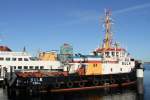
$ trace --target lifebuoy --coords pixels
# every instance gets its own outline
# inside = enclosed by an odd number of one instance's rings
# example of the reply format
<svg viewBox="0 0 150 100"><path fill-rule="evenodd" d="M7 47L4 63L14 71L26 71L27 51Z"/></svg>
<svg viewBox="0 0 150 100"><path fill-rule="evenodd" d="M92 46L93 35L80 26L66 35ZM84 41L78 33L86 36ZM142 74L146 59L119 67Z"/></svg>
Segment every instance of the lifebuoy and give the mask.
<svg viewBox="0 0 150 100"><path fill-rule="evenodd" d="M73 82L69 81L71 82L67 82L66 84L68 88L74 87L73 86Z"/></svg>
<svg viewBox="0 0 150 100"><path fill-rule="evenodd" d="M79 87L84 87L85 85L85 83L81 81L78 83Z"/></svg>

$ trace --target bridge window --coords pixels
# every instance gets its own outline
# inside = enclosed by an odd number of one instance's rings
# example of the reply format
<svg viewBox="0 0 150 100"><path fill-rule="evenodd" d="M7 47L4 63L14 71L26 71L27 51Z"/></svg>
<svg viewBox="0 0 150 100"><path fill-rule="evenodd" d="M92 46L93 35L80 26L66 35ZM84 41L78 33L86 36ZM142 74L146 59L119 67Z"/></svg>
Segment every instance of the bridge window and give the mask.
<svg viewBox="0 0 150 100"><path fill-rule="evenodd" d="M109 52L105 52L106 57L110 57Z"/></svg>
<svg viewBox="0 0 150 100"><path fill-rule="evenodd" d="M12 58L12 61L16 61L16 58Z"/></svg>
<svg viewBox="0 0 150 100"><path fill-rule="evenodd" d="M39 69L39 66L35 66L35 69Z"/></svg>
<svg viewBox="0 0 150 100"><path fill-rule="evenodd" d="M24 61L28 61L28 58L24 58Z"/></svg>
<svg viewBox="0 0 150 100"><path fill-rule="evenodd" d="M115 56L115 52L112 52L112 56L114 57Z"/></svg>
<svg viewBox="0 0 150 100"><path fill-rule="evenodd" d="M28 69L28 66L24 66L24 69Z"/></svg>
<svg viewBox="0 0 150 100"><path fill-rule="evenodd" d="M131 61L134 61L134 59L131 59Z"/></svg>
<svg viewBox="0 0 150 100"><path fill-rule="evenodd" d="M32 61L35 61L39 59L36 57L30 57L31 62Z"/></svg>
<svg viewBox="0 0 150 100"><path fill-rule="evenodd" d="M18 66L18 69L22 69L22 66Z"/></svg>
<svg viewBox="0 0 150 100"><path fill-rule="evenodd" d="M29 66L30 69L33 69L33 66Z"/></svg>
<svg viewBox="0 0 150 100"><path fill-rule="evenodd" d="M18 61L22 61L22 58L18 58Z"/></svg>
<svg viewBox="0 0 150 100"><path fill-rule="evenodd" d="M44 66L40 66L40 69L44 69Z"/></svg>
<svg viewBox="0 0 150 100"><path fill-rule="evenodd" d="M6 58L6 61L10 61L10 58Z"/></svg>
<svg viewBox="0 0 150 100"><path fill-rule="evenodd" d="M116 56L119 57L119 52L116 52Z"/></svg>

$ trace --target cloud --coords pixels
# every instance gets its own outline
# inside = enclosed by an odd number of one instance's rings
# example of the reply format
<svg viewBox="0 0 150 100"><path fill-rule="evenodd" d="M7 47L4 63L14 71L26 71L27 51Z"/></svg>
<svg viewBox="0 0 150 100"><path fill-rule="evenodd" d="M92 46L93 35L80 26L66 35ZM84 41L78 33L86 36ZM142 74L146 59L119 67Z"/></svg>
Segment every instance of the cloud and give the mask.
<svg viewBox="0 0 150 100"><path fill-rule="evenodd" d="M95 19L99 17L99 16L98 12L91 10L88 10L84 11L74 11L68 14L69 15L66 15L72 19L69 21L70 22L66 24L71 24L84 23L88 21L95 20L97 20Z"/></svg>
<svg viewBox="0 0 150 100"><path fill-rule="evenodd" d="M68 16L72 17L74 19L66 23L66 25L70 25L75 24L84 23L88 21L92 21L97 19L98 21L99 19L96 18L100 18L101 21L103 16L104 18L104 14L101 13L96 11L90 10L86 10L88 11L78 11L70 13L69 14ZM133 6L118 10L114 11L113 12L114 15L122 13L132 12L133 11L146 8L150 7L150 3L146 3L146 4L137 5Z"/></svg>
<svg viewBox="0 0 150 100"><path fill-rule="evenodd" d="M150 7L150 3L145 3L147 4L138 5L126 8L118 10L113 12L113 14L117 14L124 13L137 10L146 8Z"/></svg>
<svg viewBox="0 0 150 100"><path fill-rule="evenodd" d="M57 27L60 26L68 26L72 25L85 23L88 22L92 21L96 20L95 21L99 20L101 25L101 23L103 23L104 16L103 12L98 11L94 10L85 10L83 11L73 11L66 14L68 15L66 15L69 19L67 21L60 23L62 24L57 25ZM123 9L115 10L117 11L112 11L113 13L113 15L118 15L116 14L131 12L137 10L146 8L150 7L150 3L146 3L146 4L137 5L129 7Z"/></svg>

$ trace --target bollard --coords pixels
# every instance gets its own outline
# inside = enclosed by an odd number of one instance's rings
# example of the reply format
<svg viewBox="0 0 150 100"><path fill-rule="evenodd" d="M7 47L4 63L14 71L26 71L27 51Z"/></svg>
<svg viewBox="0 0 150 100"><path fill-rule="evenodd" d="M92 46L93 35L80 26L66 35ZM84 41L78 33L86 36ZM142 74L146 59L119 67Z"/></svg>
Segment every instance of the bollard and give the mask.
<svg viewBox="0 0 150 100"><path fill-rule="evenodd" d="M144 92L143 80L144 76L144 69L141 63L140 63L137 68L136 70L137 84L137 90L138 94L143 94Z"/></svg>

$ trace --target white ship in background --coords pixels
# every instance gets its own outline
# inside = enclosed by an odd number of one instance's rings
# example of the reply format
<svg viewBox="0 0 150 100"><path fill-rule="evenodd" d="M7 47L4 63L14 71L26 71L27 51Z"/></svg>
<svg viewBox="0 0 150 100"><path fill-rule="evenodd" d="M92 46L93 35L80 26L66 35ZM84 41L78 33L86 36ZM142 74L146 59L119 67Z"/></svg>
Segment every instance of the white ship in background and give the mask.
<svg viewBox="0 0 150 100"><path fill-rule="evenodd" d="M55 71L63 69L60 66L60 61L54 60L56 59L55 55L56 57L56 52L52 51L54 52L46 52L40 53L39 58L31 56L30 54L25 51L19 52L15 52L13 51L9 48L5 46L0 46L0 80L1 82L4 78L7 72L8 73L18 71L28 71L33 70L31 71L46 70L48 71L49 70ZM48 59L44 56L47 56L48 54L49 59ZM44 58L42 59L41 57L43 56Z"/></svg>

